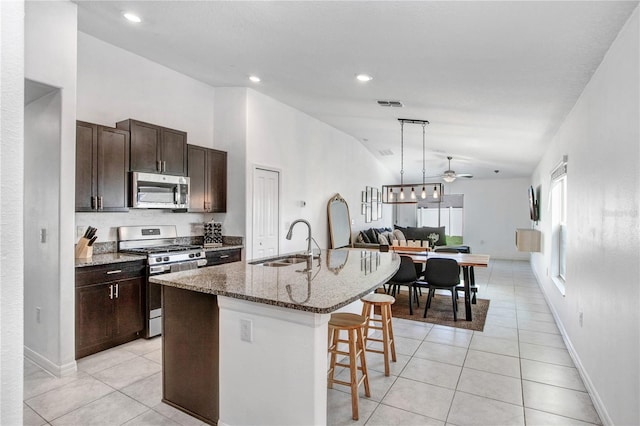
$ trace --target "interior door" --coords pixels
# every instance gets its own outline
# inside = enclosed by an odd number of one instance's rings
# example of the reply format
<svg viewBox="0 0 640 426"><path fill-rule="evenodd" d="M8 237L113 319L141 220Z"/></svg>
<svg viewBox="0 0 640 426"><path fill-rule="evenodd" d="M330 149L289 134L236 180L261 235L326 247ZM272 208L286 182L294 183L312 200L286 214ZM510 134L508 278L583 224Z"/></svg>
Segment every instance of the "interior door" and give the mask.
<svg viewBox="0 0 640 426"><path fill-rule="evenodd" d="M253 259L279 254L279 172L271 170L256 168L254 169L253 188L253 223L252 256Z"/></svg>

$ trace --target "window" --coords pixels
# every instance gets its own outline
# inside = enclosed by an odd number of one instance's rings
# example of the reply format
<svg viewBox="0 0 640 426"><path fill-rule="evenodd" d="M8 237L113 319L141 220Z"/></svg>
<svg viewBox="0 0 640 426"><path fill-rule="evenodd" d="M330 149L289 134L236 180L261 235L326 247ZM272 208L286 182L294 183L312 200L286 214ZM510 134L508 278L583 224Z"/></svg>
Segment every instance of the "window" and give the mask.
<svg viewBox="0 0 640 426"><path fill-rule="evenodd" d="M417 226L427 226L432 227L445 226L446 238L447 245L463 245L464 212L463 208L464 202L463 194L450 194L446 195L442 195L441 203L418 202L418 213Z"/></svg>
<svg viewBox="0 0 640 426"><path fill-rule="evenodd" d="M551 175L551 226L552 236L551 259L551 271L553 280L563 295L565 294L566 271L567 243L567 181L567 173L566 156L561 164L555 168Z"/></svg>

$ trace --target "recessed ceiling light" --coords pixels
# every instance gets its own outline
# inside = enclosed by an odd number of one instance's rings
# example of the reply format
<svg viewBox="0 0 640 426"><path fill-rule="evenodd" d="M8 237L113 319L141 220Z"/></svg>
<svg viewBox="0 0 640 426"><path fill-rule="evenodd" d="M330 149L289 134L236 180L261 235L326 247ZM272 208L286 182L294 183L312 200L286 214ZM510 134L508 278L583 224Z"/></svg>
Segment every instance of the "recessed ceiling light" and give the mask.
<svg viewBox="0 0 640 426"><path fill-rule="evenodd" d="M358 80L362 82L367 82L372 80L373 78L373 77L367 74L359 74L356 76L357 80Z"/></svg>
<svg viewBox="0 0 640 426"><path fill-rule="evenodd" d="M128 20L135 23L139 23L141 22L141 18L135 14L128 12L126 13L124 13L123 16Z"/></svg>
<svg viewBox="0 0 640 426"><path fill-rule="evenodd" d="M258 76L252 75L248 78L252 81L252 82L257 83L261 81L261 80Z"/></svg>

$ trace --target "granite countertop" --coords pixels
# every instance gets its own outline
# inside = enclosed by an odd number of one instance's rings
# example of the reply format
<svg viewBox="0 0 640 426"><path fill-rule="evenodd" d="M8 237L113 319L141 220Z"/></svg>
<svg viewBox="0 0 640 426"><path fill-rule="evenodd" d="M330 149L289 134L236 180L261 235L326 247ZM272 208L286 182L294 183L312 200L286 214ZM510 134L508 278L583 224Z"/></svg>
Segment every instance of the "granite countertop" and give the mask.
<svg viewBox="0 0 640 426"><path fill-rule="evenodd" d="M75 267L82 267L102 265L116 263L135 261L146 260L148 256L141 255L122 253L114 252L109 253L95 254L90 258L86 259L75 259Z"/></svg>
<svg viewBox="0 0 640 426"><path fill-rule="evenodd" d="M113 252L96 253L95 250L92 257L88 259L75 259L75 267L82 267L93 266L132 261L146 260L148 256L127 253ZM240 249L244 248L244 245L224 245L219 247L208 247L203 249L206 251L218 251L232 249Z"/></svg>
<svg viewBox="0 0 640 426"><path fill-rule="evenodd" d="M243 249L245 245L222 245L224 246L214 247L204 247L205 252L208 251L217 251L233 249Z"/></svg>
<svg viewBox="0 0 640 426"><path fill-rule="evenodd" d="M303 262L280 267L270 267L257 264L257 259L250 262L243 261L150 277L150 282L205 293L225 296L293 309L319 313L329 313L358 299L384 284L395 274L400 264L400 256L393 252L384 253L354 249L339 249L337 250L322 250L319 259L315 257L311 271L305 271L307 263ZM270 259L261 259L264 263Z"/></svg>

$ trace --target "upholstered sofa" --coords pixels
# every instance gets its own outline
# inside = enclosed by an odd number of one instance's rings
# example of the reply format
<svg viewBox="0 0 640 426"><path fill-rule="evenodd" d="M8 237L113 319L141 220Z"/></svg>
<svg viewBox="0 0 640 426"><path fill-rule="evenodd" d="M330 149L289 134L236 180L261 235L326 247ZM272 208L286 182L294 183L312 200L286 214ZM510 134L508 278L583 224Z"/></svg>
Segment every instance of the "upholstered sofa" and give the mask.
<svg viewBox="0 0 640 426"><path fill-rule="evenodd" d="M427 246L427 242L430 247L446 246L446 240L445 227L404 227L394 226L395 229L387 228L371 228L359 232L354 239L354 247L359 248L378 248L380 244L384 244L388 245L397 244L402 245L402 240L409 241L420 241L422 246Z"/></svg>

